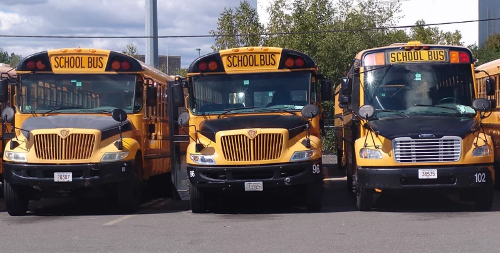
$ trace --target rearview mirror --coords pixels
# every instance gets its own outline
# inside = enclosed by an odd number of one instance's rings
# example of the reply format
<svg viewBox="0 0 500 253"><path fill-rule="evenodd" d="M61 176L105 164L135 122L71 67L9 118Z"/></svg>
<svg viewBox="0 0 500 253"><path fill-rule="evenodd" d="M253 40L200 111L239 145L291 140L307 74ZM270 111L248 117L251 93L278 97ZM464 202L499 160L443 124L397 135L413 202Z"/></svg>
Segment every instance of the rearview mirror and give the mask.
<svg viewBox="0 0 500 253"><path fill-rule="evenodd" d="M184 92L182 83L176 83L172 84L172 92L173 104L174 108L184 107Z"/></svg>
<svg viewBox="0 0 500 253"><path fill-rule="evenodd" d="M322 79L321 82L321 97L322 101L331 101L332 99L332 88L330 80L326 79Z"/></svg>
<svg viewBox="0 0 500 253"><path fill-rule="evenodd" d="M0 103L4 103L8 101L8 89L9 83L8 79L2 79L0 85Z"/></svg>
<svg viewBox="0 0 500 253"><path fill-rule="evenodd" d="M491 105L490 101L484 98L478 98L473 101L472 108L477 111L482 112L487 111L491 109Z"/></svg>
<svg viewBox="0 0 500 253"><path fill-rule="evenodd" d="M157 105L157 87L153 86L147 86L146 93L146 105L152 107Z"/></svg>
<svg viewBox="0 0 500 253"><path fill-rule="evenodd" d="M112 112L112 117L115 121L120 122L122 122L126 120L127 119L127 115L125 111L122 109L114 109Z"/></svg>
<svg viewBox="0 0 500 253"><path fill-rule="evenodd" d="M339 97L339 104L344 105L348 104L350 101L350 97L348 93L351 80L347 77L343 77L341 80L341 87Z"/></svg>
<svg viewBox="0 0 500 253"><path fill-rule="evenodd" d="M6 123L8 123L12 121L14 117L15 112L13 108L9 107L7 107L1 112L2 120Z"/></svg>
<svg viewBox="0 0 500 253"><path fill-rule="evenodd" d="M485 83L486 93L488 96L495 95L495 80L492 78L488 78Z"/></svg>
<svg viewBox="0 0 500 253"><path fill-rule="evenodd" d="M311 119L315 117L319 114L319 108L315 105L310 104L303 107L301 113L303 117Z"/></svg>
<svg viewBox="0 0 500 253"><path fill-rule="evenodd" d="M360 117L367 120L368 119L374 116L376 110L374 106L370 105L364 105L359 108L359 112L358 113Z"/></svg>
<svg viewBox="0 0 500 253"><path fill-rule="evenodd" d="M188 126L189 122L189 120L190 116L188 112L183 112L179 115L178 120L178 125L182 127Z"/></svg>

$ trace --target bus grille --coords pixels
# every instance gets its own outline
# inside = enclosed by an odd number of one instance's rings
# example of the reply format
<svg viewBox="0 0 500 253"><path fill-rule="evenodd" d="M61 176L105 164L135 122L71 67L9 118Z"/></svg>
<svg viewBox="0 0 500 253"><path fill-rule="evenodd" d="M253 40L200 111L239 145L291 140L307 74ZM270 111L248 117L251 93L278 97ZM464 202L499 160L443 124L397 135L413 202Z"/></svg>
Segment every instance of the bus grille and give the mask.
<svg viewBox="0 0 500 253"><path fill-rule="evenodd" d="M459 160L461 156L462 139L459 137L449 136L445 136L439 139L414 139L407 137L395 138L393 141L393 151L396 162L403 163L413 163L436 162L454 162Z"/></svg>
<svg viewBox="0 0 500 253"><path fill-rule="evenodd" d="M229 161L251 161L272 160L281 158L283 143L283 134L259 134L253 139L251 139L245 135L240 135L222 136L221 140L223 153L226 160Z"/></svg>
<svg viewBox="0 0 500 253"><path fill-rule="evenodd" d="M95 141L95 135L91 134L70 134L64 139L57 134L39 134L34 136L34 144L36 156L38 159L47 160L79 160L88 159L91 157Z"/></svg>

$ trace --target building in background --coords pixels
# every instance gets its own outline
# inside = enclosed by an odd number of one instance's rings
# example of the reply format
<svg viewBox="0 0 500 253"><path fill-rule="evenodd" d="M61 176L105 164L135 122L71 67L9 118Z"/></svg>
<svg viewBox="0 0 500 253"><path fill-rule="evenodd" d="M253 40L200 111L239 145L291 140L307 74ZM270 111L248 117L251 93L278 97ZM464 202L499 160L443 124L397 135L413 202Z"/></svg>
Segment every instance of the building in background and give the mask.
<svg viewBox="0 0 500 253"><path fill-rule="evenodd" d="M174 75L178 73L179 73L181 66L181 56L174 56L170 55L168 56L164 55L158 55L159 65L157 69L169 75ZM144 62L146 56L142 55L137 55L137 59ZM167 62L168 59L168 64Z"/></svg>
<svg viewBox="0 0 500 253"><path fill-rule="evenodd" d="M500 0L479 0L479 19L489 19L500 18ZM491 35L496 33L500 33L500 20L489 21L479 22L479 45L483 45L487 38Z"/></svg>

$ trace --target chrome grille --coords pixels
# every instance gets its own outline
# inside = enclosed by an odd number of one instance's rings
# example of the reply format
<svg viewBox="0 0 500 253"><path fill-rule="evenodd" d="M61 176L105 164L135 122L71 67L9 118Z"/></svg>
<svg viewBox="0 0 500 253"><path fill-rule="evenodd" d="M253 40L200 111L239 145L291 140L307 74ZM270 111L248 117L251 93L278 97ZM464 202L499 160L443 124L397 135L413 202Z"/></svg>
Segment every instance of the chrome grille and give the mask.
<svg viewBox="0 0 500 253"><path fill-rule="evenodd" d="M283 144L283 134L276 134L266 133L257 135L254 139L251 139L245 135L238 135L222 136L221 140L222 148L224 156L227 161L255 161L279 159L281 157Z"/></svg>
<svg viewBox="0 0 500 253"><path fill-rule="evenodd" d="M91 134L70 134L64 139L57 134L39 134L34 136L34 143L36 158L43 160L79 160L88 159L91 157L95 142L95 135Z"/></svg>
<svg viewBox="0 0 500 253"><path fill-rule="evenodd" d="M460 160L461 154L462 139L460 137L450 136L445 136L439 139L413 139L409 137L404 137L393 139L393 150L395 161L401 163L445 162L454 162Z"/></svg>

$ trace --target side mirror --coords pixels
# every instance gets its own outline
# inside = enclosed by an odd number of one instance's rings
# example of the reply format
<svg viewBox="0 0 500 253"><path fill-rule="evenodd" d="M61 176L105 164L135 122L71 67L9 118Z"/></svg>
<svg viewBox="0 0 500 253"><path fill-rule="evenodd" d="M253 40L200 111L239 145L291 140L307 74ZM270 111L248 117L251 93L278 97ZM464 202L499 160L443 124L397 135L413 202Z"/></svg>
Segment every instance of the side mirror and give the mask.
<svg viewBox="0 0 500 253"><path fill-rule="evenodd" d="M490 100L491 109L495 109L497 104L496 99L490 99L489 102Z"/></svg>
<svg viewBox="0 0 500 253"><path fill-rule="evenodd" d="M157 105L157 94L158 92L157 87L153 86L147 86L146 93L146 105L151 107Z"/></svg>
<svg viewBox="0 0 500 253"><path fill-rule="evenodd" d="M174 83L172 87L173 104L174 108L184 107L185 106L184 101L184 92L182 83Z"/></svg>
<svg viewBox="0 0 500 253"><path fill-rule="evenodd" d="M8 79L2 79L0 83L0 103L4 103L8 101L8 97L9 97L8 93L8 89L9 83Z"/></svg>
<svg viewBox="0 0 500 253"><path fill-rule="evenodd" d="M374 106L370 105L364 105L359 108L359 113L360 117L366 120L374 116L376 110Z"/></svg>
<svg viewBox="0 0 500 253"><path fill-rule="evenodd" d="M183 112L179 115L178 120L178 125L182 127L188 126L189 122L189 120L190 116L188 112Z"/></svg>
<svg viewBox="0 0 500 253"><path fill-rule="evenodd" d="M339 104L344 105L348 104L350 101L350 97L348 94L349 89L349 85L351 81L348 77L342 77L341 83L341 87L339 97Z"/></svg>
<svg viewBox="0 0 500 253"><path fill-rule="evenodd" d="M472 108L477 111L482 112L487 111L491 109L491 105L490 101L484 98L477 98L479 99L475 99L472 104Z"/></svg>
<svg viewBox="0 0 500 253"><path fill-rule="evenodd" d="M2 118L2 120L4 123L8 123L12 121L14 117L15 112L13 108L9 107L8 107L4 109L1 114Z"/></svg>
<svg viewBox="0 0 500 253"><path fill-rule="evenodd" d="M112 117L115 121L120 122L122 122L126 120L127 119L127 115L125 111L122 109L114 109L112 112Z"/></svg>
<svg viewBox="0 0 500 253"><path fill-rule="evenodd" d="M310 104L303 107L301 113L303 117L311 119L315 117L319 114L319 108L315 105Z"/></svg>
<svg viewBox="0 0 500 253"><path fill-rule="evenodd" d="M322 79L321 82L321 97L322 101L331 101L332 99L332 89L331 82L327 79Z"/></svg>
<svg viewBox="0 0 500 253"><path fill-rule="evenodd" d="M492 78L488 78L485 83L486 93L488 96L495 95L495 80Z"/></svg>

